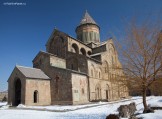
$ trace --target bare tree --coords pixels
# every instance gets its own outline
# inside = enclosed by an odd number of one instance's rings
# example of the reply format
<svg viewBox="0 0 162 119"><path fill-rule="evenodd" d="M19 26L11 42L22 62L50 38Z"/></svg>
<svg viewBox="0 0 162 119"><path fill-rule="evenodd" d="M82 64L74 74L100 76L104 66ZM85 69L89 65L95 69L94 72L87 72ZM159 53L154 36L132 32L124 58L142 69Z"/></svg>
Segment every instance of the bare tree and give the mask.
<svg viewBox="0 0 162 119"><path fill-rule="evenodd" d="M148 21L147 19L144 23L139 23L134 20L130 22L130 23L125 33L122 33L125 35L124 39L124 43L121 44L119 48L119 54L122 54L121 62L122 64L122 70L124 71L125 77L129 82L133 82L139 89L141 92L143 99L144 113L146 113L149 109L147 105L146 98L146 92L149 87L158 79L157 77L162 71L162 30L161 32L162 26L161 21L156 19L158 21L152 20Z"/></svg>

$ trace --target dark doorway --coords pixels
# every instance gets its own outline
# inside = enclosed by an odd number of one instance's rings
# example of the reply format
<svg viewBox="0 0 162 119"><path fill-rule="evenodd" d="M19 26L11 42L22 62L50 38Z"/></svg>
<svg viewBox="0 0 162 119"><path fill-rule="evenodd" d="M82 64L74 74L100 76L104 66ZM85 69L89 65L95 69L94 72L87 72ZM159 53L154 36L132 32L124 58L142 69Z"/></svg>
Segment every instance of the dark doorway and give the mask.
<svg viewBox="0 0 162 119"><path fill-rule="evenodd" d="M15 101L14 106L18 106L21 102L21 83L20 79L17 79L15 82Z"/></svg>
<svg viewBox="0 0 162 119"><path fill-rule="evenodd" d="M106 90L106 99L108 99L108 90Z"/></svg>

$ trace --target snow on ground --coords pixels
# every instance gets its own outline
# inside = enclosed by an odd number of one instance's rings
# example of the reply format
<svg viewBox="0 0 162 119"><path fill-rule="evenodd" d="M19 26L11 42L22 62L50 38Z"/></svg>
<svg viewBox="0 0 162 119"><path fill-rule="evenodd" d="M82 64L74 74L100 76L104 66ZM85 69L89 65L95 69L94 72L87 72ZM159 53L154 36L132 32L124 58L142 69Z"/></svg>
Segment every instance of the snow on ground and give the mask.
<svg viewBox="0 0 162 119"><path fill-rule="evenodd" d="M8 103L6 102L0 102L0 107L6 105Z"/></svg>
<svg viewBox="0 0 162 119"><path fill-rule="evenodd" d="M162 119L162 110L155 110L155 112L154 113L142 114L137 117L142 117L142 119Z"/></svg>
<svg viewBox="0 0 162 119"><path fill-rule="evenodd" d="M54 112L47 111L29 110L28 109L29 107L27 106L20 105L18 108L14 109L6 109L0 108L0 119L42 119L105 119L108 114L117 113L117 111L116 111L119 106L124 104L128 104L131 102L136 102L137 106L137 112L142 112L143 108L142 103L142 99L138 97L134 97L131 99L137 99L129 101L127 100L124 102L121 101L112 103L111 102L105 103L99 103L82 105L72 106L44 106L46 107L40 106L39 107L33 106L29 106L33 109L37 109L35 108L41 109L43 108L51 110L58 110ZM142 117L145 119L162 119L162 110L155 110L155 113L144 114L138 115L138 117ZM151 104L158 105L162 105L162 97L158 97L150 96L152 97L147 97L148 103L148 104L153 105ZM72 110L74 111L60 112L56 112L60 110L68 110ZM79 109L82 108L84 109ZM74 110L77 109L79 110ZM85 107L87 108L84 108ZM21 109L22 108L24 109Z"/></svg>
<svg viewBox="0 0 162 119"><path fill-rule="evenodd" d="M17 107L19 108L32 109L40 109L54 111L71 111L84 108L92 107L96 106L109 104L121 102L122 101L115 101L111 102L100 102L87 104L81 105L69 105L65 106L59 105L45 106L25 106L21 104ZM133 97L132 100L135 100L140 99L141 101L141 97ZM127 101L130 99L123 99L125 100L121 100L123 101Z"/></svg>

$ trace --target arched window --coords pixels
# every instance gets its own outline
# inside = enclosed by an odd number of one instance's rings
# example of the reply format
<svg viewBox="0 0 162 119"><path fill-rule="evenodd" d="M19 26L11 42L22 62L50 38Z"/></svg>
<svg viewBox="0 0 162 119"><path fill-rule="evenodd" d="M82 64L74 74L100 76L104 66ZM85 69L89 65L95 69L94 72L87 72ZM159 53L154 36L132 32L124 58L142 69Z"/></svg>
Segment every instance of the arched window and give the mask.
<svg viewBox="0 0 162 119"><path fill-rule="evenodd" d="M100 77L100 71L99 73L99 79Z"/></svg>
<svg viewBox="0 0 162 119"><path fill-rule="evenodd" d="M95 93L97 101L99 99L101 99L101 85L99 84L98 83L95 87Z"/></svg>
<svg viewBox="0 0 162 119"><path fill-rule="evenodd" d="M107 75L103 75L104 78L109 80L110 78L110 76L109 65L107 61L104 61L102 65L102 72L106 74Z"/></svg>
<svg viewBox="0 0 162 119"><path fill-rule="evenodd" d="M34 92L34 97L33 95L34 99L34 103L38 103L38 91L36 89Z"/></svg>
<svg viewBox="0 0 162 119"><path fill-rule="evenodd" d="M91 64L90 73L89 73L91 77L95 77L95 69L93 64Z"/></svg>
<svg viewBox="0 0 162 119"><path fill-rule="evenodd" d="M103 69L104 73L108 73L109 71L109 67L107 61L104 61L103 64Z"/></svg>
<svg viewBox="0 0 162 119"><path fill-rule="evenodd" d="M84 48L81 48L80 50L83 56L84 54L86 57L86 52Z"/></svg>
<svg viewBox="0 0 162 119"><path fill-rule="evenodd" d="M87 54L90 55L92 54L91 51L88 51Z"/></svg>
<svg viewBox="0 0 162 119"><path fill-rule="evenodd" d="M74 48L73 52L78 54L79 53L79 49L77 45L78 44L73 43L72 46L73 50Z"/></svg>

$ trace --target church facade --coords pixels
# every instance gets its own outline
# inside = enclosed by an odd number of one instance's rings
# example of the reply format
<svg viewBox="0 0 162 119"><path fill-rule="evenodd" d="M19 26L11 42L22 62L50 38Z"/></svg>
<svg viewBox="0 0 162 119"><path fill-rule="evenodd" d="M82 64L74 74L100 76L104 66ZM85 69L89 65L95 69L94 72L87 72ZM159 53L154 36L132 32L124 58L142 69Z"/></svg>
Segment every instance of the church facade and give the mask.
<svg viewBox="0 0 162 119"><path fill-rule="evenodd" d="M40 51L33 60L33 68L21 66L15 66L13 71L8 80L8 104L15 106L19 104L30 105L43 105L66 104L83 104L87 103L91 101L98 101L103 100L107 101L118 100L124 98L128 96L128 91L127 87L123 84L124 80L122 77L124 75L122 70L119 70L122 66L118 58L118 55L116 50L112 39L109 39L103 42L100 42L100 28L90 15L86 12L83 17L80 23L76 28L77 38L74 38L67 34L56 29L53 31L46 44L46 51Z"/></svg>

